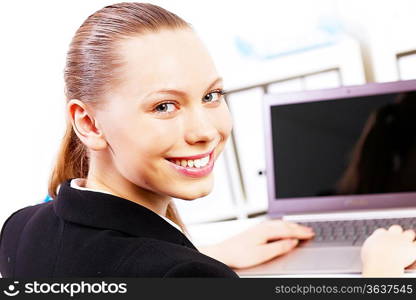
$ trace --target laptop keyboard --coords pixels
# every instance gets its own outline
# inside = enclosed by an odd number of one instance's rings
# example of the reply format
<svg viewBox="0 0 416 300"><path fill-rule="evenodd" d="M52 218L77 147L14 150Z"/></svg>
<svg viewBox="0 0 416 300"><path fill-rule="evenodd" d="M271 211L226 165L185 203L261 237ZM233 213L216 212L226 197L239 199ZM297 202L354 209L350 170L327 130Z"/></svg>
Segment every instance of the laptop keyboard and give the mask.
<svg viewBox="0 0 416 300"><path fill-rule="evenodd" d="M305 242L312 246L361 246L369 235L373 234L374 230L381 227L386 229L392 225L397 224L402 226L404 230L408 229L412 229L416 230L416 220L415 216L410 218L398 218L376 219L354 220L326 221L302 222L296 222L298 223L313 228L316 236L311 240Z"/></svg>

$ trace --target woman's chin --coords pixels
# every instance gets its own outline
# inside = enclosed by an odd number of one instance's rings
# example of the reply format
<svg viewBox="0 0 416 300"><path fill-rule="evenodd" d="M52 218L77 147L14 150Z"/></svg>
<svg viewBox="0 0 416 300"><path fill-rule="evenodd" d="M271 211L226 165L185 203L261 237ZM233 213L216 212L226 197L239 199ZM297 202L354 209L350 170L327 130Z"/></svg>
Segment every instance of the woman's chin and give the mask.
<svg viewBox="0 0 416 300"><path fill-rule="evenodd" d="M200 182L195 182L179 185L177 186L176 190L173 194L172 196L179 199L188 200L194 200L208 195L212 191L213 185L213 180L212 176L208 176L211 178L205 178L208 180L204 180Z"/></svg>
<svg viewBox="0 0 416 300"><path fill-rule="evenodd" d="M189 201L195 200L203 197L208 195L210 193L208 192L204 193L194 194L185 194L181 195L178 197L176 197L176 198Z"/></svg>

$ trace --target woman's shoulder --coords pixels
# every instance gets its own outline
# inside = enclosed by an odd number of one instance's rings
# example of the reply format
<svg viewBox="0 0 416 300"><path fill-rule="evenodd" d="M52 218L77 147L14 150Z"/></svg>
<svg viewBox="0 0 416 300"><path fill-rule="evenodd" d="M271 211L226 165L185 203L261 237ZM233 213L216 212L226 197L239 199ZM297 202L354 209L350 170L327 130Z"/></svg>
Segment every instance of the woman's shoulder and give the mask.
<svg viewBox="0 0 416 300"><path fill-rule="evenodd" d="M2 235L3 236L6 226L10 227L12 224L20 227L25 225L27 221L28 220L35 214L38 209L48 206L50 206L50 203L38 203L40 204L30 205L26 206L17 210L13 212L7 217L3 223L0 235L0 242L1 240Z"/></svg>
<svg viewBox="0 0 416 300"><path fill-rule="evenodd" d="M182 239L164 240L146 231L140 236L133 236L116 230L90 227L60 220L53 212L52 201L45 203L24 207L12 213L6 220L3 225L0 242L0 271L5 275L10 276L14 275L13 271L16 260L16 250L19 246L18 242L24 240L26 245L31 247L33 255L41 257L46 250L49 256L59 257L58 261L54 262L48 261L41 265L41 261L36 261L36 275L42 270L42 276L78 276L83 275L127 277L239 277L228 266L214 259L203 254L188 244ZM61 240L65 243L66 247L57 247ZM18 274L29 275L27 268ZM76 262L74 265L74 251L77 246ZM35 265L35 262L27 262L27 266ZM26 265L21 261L27 258L20 257L21 265ZM24 228L24 239L20 238ZM29 221L31 226L26 226ZM38 242L43 239L43 243Z"/></svg>
<svg viewBox="0 0 416 300"><path fill-rule="evenodd" d="M127 277L138 277L142 276L147 277L238 277L236 273L226 265L216 260L201 253L197 250L188 247L184 245L180 245L161 240L150 238L141 239L141 243L120 263L116 271L118 276Z"/></svg>

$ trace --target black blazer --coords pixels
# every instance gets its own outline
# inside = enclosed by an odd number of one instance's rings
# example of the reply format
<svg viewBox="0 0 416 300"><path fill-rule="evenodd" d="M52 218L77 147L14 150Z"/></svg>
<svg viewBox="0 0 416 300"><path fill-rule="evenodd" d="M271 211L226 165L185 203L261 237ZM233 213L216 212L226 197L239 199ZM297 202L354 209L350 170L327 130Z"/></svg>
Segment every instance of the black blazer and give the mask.
<svg viewBox="0 0 416 300"><path fill-rule="evenodd" d="M58 195L55 200L22 208L8 217L3 226L0 238L0 273L5 277L239 277L236 273L224 264L199 252L183 233L152 211L134 202L110 194L81 190L70 187L70 179L61 184Z"/></svg>

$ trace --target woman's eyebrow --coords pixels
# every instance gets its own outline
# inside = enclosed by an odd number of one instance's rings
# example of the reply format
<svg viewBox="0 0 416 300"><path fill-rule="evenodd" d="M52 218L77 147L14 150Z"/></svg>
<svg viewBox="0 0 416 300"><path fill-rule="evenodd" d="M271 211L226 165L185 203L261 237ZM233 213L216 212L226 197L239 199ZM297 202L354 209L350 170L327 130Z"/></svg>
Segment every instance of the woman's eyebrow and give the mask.
<svg viewBox="0 0 416 300"><path fill-rule="evenodd" d="M184 91L173 89L160 89L162 90L153 91L149 93L145 96L145 98L153 94L160 93L168 94L172 94L180 96L187 96L187 93ZM208 87L205 92L206 93L216 85L223 82L223 78L221 77L219 77L213 81Z"/></svg>

